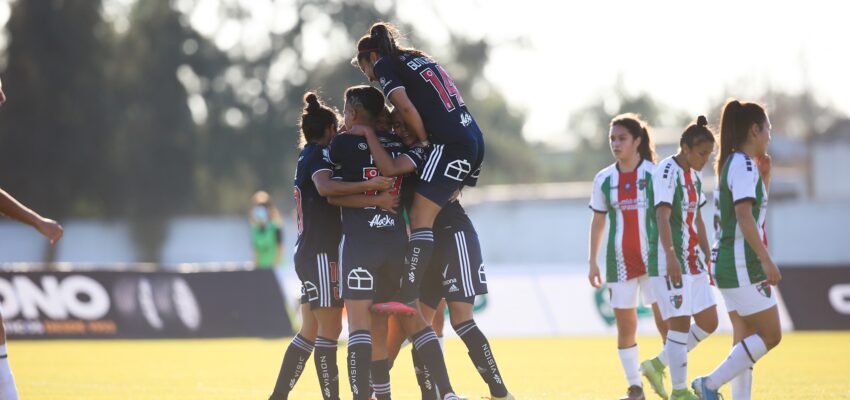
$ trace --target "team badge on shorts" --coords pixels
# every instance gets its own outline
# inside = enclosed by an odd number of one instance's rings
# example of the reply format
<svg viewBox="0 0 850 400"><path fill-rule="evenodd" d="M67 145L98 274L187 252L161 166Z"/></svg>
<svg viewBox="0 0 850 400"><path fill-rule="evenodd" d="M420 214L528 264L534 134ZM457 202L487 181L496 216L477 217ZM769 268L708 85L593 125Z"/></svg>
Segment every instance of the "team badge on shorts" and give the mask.
<svg viewBox="0 0 850 400"><path fill-rule="evenodd" d="M772 294L772 289L770 285L766 282L762 282L758 284L757 285L757 291L764 296L768 298L770 298Z"/></svg>
<svg viewBox="0 0 850 400"><path fill-rule="evenodd" d="M681 306L683 302L683 298L681 294L677 295L674 295L670 296L670 301L674 308L679 309Z"/></svg>

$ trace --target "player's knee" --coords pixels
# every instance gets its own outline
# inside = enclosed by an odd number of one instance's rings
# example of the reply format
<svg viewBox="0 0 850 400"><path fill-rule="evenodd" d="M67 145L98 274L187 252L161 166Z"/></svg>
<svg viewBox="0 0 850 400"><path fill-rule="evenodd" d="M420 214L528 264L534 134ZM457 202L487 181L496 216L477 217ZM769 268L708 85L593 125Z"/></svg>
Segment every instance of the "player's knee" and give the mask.
<svg viewBox="0 0 850 400"><path fill-rule="evenodd" d="M700 319L696 321L697 326L705 332L709 334L715 332L718 326L718 319L715 313L713 316L708 316L705 318Z"/></svg>
<svg viewBox="0 0 850 400"><path fill-rule="evenodd" d="M781 330L777 329L775 332L771 332L762 335L762 339L764 342L768 350L769 350L777 346L781 342L782 336Z"/></svg>

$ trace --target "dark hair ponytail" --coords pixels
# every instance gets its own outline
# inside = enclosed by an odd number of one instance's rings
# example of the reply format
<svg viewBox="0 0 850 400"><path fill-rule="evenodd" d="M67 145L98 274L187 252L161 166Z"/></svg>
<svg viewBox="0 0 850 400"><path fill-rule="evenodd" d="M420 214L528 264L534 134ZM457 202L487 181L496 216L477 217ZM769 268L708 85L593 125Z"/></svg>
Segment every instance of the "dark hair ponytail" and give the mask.
<svg viewBox="0 0 850 400"><path fill-rule="evenodd" d="M395 25L385 22L377 22L370 27L369 33L361 37L358 41L357 50L357 54L351 62L355 67L363 59L368 59L370 53L375 52L382 56L388 56L397 63L400 55L405 53L414 55L415 57L428 56L426 54L413 48L406 48L399 45L397 40L402 37Z"/></svg>
<svg viewBox="0 0 850 400"><path fill-rule="evenodd" d="M346 90L344 95L346 104L359 112L367 114L373 121L379 117L385 108L385 98L381 91L372 86L364 85L352 86Z"/></svg>
<svg viewBox="0 0 850 400"><path fill-rule="evenodd" d="M336 111L323 103L314 92L309 91L305 93L303 100L304 106L300 119L299 125L302 137L302 141L311 142L317 141L322 139L328 126L336 126L338 122L338 115Z"/></svg>
<svg viewBox="0 0 850 400"><path fill-rule="evenodd" d="M686 145L690 148L703 143L715 143L715 138L713 133L708 126L708 122L706 116L700 115L695 122L689 125L682 134L680 140L680 146L684 146Z"/></svg>
<svg viewBox="0 0 850 400"><path fill-rule="evenodd" d="M715 168L718 176L722 173L722 169L729 156L734 152L740 149L747 140L749 131L753 124L757 124L760 126L767 121L767 115L765 109L759 104L752 102L741 102L736 99L729 99L724 106L721 117L720 132L720 149Z"/></svg>
<svg viewBox="0 0 850 400"><path fill-rule="evenodd" d="M641 142L637 150L641 158L656 163L656 156L649 132L649 126L647 122L641 119L639 115L632 113L626 113L617 116L612 119L610 126L622 126L631 134L634 139L640 138Z"/></svg>

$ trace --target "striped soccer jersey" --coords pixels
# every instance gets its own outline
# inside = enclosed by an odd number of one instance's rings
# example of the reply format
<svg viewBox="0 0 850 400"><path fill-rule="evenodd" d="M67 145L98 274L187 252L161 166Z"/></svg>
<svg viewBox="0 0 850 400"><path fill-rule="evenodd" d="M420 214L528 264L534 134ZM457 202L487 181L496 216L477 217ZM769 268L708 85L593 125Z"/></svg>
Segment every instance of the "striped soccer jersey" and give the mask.
<svg viewBox="0 0 850 400"><path fill-rule="evenodd" d="M696 221L700 209L707 201L703 193L701 175L690 167L687 172L678 164L675 158L672 156L660 161L653 174L654 205L657 207L663 204L671 207L670 224L671 228L673 248L682 267L682 274L698 275L705 272L704 255L699 247L698 231ZM666 254L660 250L657 266L649 265L649 276L667 276Z"/></svg>
<svg viewBox="0 0 850 400"><path fill-rule="evenodd" d="M718 240L713 249L712 273L719 288L736 288L758 283L766 279L762 264L755 252L745 240L736 217L735 205L742 201L751 201L753 214L760 237L767 247L765 227L768 194L755 161L742 152L736 152L729 156L722 168L715 196L718 198L719 223Z"/></svg>
<svg viewBox="0 0 850 400"><path fill-rule="evenodd" d="M595 177L589 207L596 212L607 214L609 222L609 231L606 255L606 272L607 282L622 282L646 274L648 266L657 264L658 247L653 195L652 174L655 166L651 161L642 160L634 171L627 173L620 172L615 163L599 172Z"/></svg>

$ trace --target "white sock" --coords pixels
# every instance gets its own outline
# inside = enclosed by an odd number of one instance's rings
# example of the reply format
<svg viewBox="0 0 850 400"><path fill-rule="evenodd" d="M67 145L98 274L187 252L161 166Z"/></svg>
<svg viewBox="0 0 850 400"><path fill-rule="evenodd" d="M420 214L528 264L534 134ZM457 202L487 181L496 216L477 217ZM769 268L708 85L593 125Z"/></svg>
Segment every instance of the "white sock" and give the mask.
<svg viewBox="0 0 850 400"><path fill-rule="evenodd" d="M687 351L689 352L699 344L703 340L711 334L707 333L696 324L692 323L690 327L690 330L687 341ZM657 357L658 359L663 365L668 366L669 364L669 358L666 352L666 346Z"/></svg>
<svg viewBox="0 0 850 400"><path fill-rule="evenodd" d="M637 343L634 346L623 349L618 349L618 352L621 363L625 373L626 378L630 386L634 385L642 387L641 378L639 370L639 353Z"/></svg>
<svg viewBox="0 0 850 400"><path fill-rule="evenodd" d="M753 369L749 368L744 371L735 377L730 383L731 388L732 400L751 400L752 384L752 379Z"/></svg>
<svg viewBox="0 0 850 400"><path fill-rule="evenodd" d="M0 397L4 400L18 400L18 393L12 373L7 355L6 343L0 346Z"/></svg>
<svg viewBox="0 0 850 400"><path fill-rule="evenodd" d="M438 340L440 347L444 354L445 354L444 337L439 335Z"/></svg>
<svg viewBox="0 0 850 400"><path fill-rule="evenodd" d="M733 379L736 376L742 373L753 366L757 361L767 353L767 347L759 335L755 334L748 337L733 347L728 358L710 374L706 383L706 387L713 390L716 390Z"/></svg>
<svg viewBox="0 0 850 400"><path fill-rule="evenodd" d="M673 390L678 390L687 389L687 365L688 341L689 333L670 330L667 335L667 340L664 349L669 358L670 364L669 364L672 386Z"/></svg>

